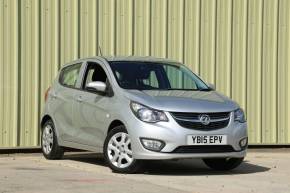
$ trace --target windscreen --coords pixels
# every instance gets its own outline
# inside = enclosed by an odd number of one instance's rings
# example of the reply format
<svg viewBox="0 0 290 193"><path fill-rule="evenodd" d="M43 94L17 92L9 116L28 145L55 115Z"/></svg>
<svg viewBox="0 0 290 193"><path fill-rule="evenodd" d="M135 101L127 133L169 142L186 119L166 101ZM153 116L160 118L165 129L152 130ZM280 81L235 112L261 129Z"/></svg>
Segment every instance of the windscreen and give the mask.
<svg viewBox="0 0 290 193"><path fill-rule="evenodd" d="M183 65L164 63L150 62L128 61L115 61L109 63L116 79L120 87L126 89L149 90L209 90L206 84L198 77L187 68Z"/></svg>

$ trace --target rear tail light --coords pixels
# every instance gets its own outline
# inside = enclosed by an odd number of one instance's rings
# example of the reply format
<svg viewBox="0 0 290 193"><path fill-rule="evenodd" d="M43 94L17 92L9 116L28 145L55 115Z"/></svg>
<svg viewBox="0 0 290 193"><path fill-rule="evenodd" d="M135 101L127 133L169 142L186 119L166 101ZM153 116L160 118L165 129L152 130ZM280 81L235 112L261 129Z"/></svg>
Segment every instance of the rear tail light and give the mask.
<svg viewBox="0 0 290 193"><path fill-rule="evenodd" d="M45 99L45 103L46 102L48 98L48 94L50 90L50 87L46 90L44 98Z"/></svg>

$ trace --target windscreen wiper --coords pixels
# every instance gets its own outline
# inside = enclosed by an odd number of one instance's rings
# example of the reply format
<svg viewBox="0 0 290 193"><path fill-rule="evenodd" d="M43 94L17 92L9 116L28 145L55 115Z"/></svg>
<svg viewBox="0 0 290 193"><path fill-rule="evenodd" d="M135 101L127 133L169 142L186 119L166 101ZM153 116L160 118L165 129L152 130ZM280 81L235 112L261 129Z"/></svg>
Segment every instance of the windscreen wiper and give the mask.
<svg viewBox="0 0 290 193"><path fill-rule="evenodd" d="M208 88L200 88L202 89L198 89L198 91L212 91L212 89Z"/></svg>

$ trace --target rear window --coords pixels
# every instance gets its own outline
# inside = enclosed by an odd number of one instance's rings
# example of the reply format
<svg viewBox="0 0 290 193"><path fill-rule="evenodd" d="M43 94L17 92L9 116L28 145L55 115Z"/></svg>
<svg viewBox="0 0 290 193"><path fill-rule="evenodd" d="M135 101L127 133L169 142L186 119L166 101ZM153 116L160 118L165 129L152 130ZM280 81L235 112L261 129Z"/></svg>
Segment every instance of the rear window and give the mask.
<svg viewBox="0 0 290 193"><path fill-rule="evenodd" d="M75 64L64 68L61 72L59 82L64 86L71 87L75 88L78 79L81 66L81 63L77 64Z"/></svg>

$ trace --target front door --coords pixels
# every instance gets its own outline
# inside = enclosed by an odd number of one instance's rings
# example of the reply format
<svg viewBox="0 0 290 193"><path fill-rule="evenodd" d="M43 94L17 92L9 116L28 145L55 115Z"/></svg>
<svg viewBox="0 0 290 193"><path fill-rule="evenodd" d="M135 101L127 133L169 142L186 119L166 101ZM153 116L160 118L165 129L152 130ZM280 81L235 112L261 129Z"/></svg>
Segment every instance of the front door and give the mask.
<svg viewBox="0 0 290 193"><path fill-rule="evenodd" d="M107 76L102 66L94 62L89 62L85 72L82 86L82 90L79 90L75 96L74 103L74 116L73 120L78 132L76 134L75 138L78 143L91 146L98 147L102 147L105 137L105 125L106 117L108 113L107 109L110 104L110 98L102 93L93 92L86 89L87 83L94 81L98 81L107 82Z"/></svg>

